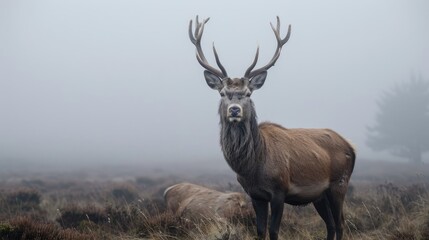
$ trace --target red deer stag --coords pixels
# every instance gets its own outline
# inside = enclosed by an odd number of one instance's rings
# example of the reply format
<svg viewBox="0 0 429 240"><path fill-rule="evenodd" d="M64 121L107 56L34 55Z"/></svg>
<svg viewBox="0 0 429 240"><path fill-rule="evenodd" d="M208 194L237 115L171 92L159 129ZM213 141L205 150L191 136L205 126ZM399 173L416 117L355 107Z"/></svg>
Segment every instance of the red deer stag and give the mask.
<svg viewBox="0 0 429 240"><path fill-rule="evenodd" d="M236 192L224 193L198 185L187 183L179 183L166 189L164 193L164 198L166 203L167 209L171 210L174 213L186 218L195 220L210 219L227 220L225 219L241 216L247 214L249 205L244 194Z"/></svg>
<svg viewBox="0 0 429 240"><path fill-rule="evenodd" d="M237 175L237 180L252 199L252 204L256 213L257 232L259 239L264 239L266 234L269 202L271 209L271 219L269 231L270 240L277 239L283 211L284 203L295 205L313 204L319 214L326 224L328 240L337 239L342 239L344 222L343 209L343 203L355 162L355 152L351 144L338 134L330 129L289 129L273 123L262 123L258 125L254 105L250 97L253 92L263 86L267 75L267 70L273 66L279 57L283 45L288 41L291 31L290 24L286 37L282 39L280 35L280 22L278 16L276 29L271 23L277 42L277 48L272 58L267 65L254 70L259 54L259 46L252 63L242 78L230 78L221 63L215 48L213 50L216 62L220 70L210 65L204 55L201 45L201 40L205 24L209 19L199 22L197 16L194 33L192 29L192 19L189 25L189 38L196 48L196 56L199 63L206 69L204 73L205 79L210 88L219 91L221 98L219 109L221 130L220 135L220 142L224 156L228 164Z"/></svg>

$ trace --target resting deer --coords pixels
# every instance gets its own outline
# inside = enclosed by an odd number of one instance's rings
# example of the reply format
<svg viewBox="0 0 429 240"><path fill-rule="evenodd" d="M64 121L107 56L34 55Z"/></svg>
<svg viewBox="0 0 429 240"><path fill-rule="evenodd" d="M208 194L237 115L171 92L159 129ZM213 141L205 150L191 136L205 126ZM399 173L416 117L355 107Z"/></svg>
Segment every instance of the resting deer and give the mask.
<svg viewBox="0 0 429 240"><path fill-rule="evenodd" d="M185 218L194 220L209 219L217 219L226 220L232 218L246 215L250 206L244 194L236 192L227 192L227 193L218 191L198 185L184 182L171 186L164 191L164 198L167 209L180 216Z"/></svg>
<svg viewBox="0 0 429 240"><path fill-rule="evenodd" d="M325 223L327 230L327 239L342 239L344 222L343 209L343 203L355 162L355 152L351 144L338 134L330 129L289 129L273 123L262 123L258 125L254 105L250 97L253 92L263 86L267 75L267 70L273 66L279 57L283 45L288 41L291 31L290 24L286 37L282 39L280 35L280 22L278 16L276 29L271 23L277 42L277 48L272 58L267 65L254 70L259 54L259 46L252 63L242 78L230 78L220 61L214 45L213 50L218 69L209 65L201 46L201 40L205 24L209 19L199 22L197 16L194 33L192 29L192 19L189 25L189 36L196 49L196 57L201 66L205 68L204 77L209 87L219 92L221 97L219 108L221 130L220 135L220 142L224 156L228 164L237 175L237 180L252 200L252 204L256 214L257 232L259 239L264 239L266 235L269 203L271 210L271 219L269 231L270 239L278 239L278 234L283 212L284 204L301 205L312 203Z"/></svg>

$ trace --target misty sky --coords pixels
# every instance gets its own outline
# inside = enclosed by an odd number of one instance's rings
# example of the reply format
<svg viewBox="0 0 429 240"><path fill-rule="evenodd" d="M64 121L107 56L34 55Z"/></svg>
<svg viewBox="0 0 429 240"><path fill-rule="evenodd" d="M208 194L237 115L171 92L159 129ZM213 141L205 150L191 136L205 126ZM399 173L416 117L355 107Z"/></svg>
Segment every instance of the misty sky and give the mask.
<svg viewBox="0 0 429 240"><path fill-rule="evenodd" d="M429 79L429 4L428 0L402 1L247 1L147 1L75 0L71 1L43 0L34 1L0 0L0 167L15 162L50 163L124 163L175 161L210 161L224 163L219 144L219 118L217 114L219 94L208 87L203 77L203 69L196 60L194 46L190 43L187 33L189 20L199 14L201 18L211 17L206 26L203 41L206 56L215 66L211 45L214 41L220 57L230 76L240 77L251 63L258 43L260 47L260 64L266 64L275 50L276 42L269 24L277 15L281 18L284 35L288 24L292 24L292 35L276 65L270 69L264 87L252 95L260 121L272 121L287 127L333 128L357 146L359 158L385 158L390 156L373 153L365 144L368 125L372 125L377 108L375 102L383 91L402 81L406 81L414 74Z"/></svg>

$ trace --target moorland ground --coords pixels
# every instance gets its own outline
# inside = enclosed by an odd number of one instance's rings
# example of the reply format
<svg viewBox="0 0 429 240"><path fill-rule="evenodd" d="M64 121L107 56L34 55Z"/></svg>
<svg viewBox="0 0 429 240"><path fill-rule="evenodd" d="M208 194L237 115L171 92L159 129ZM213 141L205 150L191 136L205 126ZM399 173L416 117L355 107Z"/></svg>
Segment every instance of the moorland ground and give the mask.
<svg viewBox="0 0 429 240"><path fill-rule="evenodd" d="M26 171L14 170L0 172L0 239L183 239L252 239L256 236L254 214L252 208L242 216L230 219L226 222L215 219L204 219L194 222L176 215L166 210L163 198L163 192L166 187L179 182L188 181L223 191L242 191L230 169L214 170L200 168L177 171L158 168L128 167L119 168L89 168L77 170ZM417 165L402 163L360 161L356 166L345 202L346 239L429 239L429 164ZM280 239L324 239L325 235L324 223L311 205L294 207L286 204L280 234Z"/></svg>

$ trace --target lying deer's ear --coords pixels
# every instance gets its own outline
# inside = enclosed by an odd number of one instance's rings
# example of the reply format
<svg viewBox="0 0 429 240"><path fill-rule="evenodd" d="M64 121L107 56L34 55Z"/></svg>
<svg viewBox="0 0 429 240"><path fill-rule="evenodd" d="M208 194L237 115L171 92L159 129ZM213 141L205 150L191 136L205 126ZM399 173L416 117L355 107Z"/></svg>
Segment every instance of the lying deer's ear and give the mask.
<svg viewBox="0 0 429 240"><path fill-rule="evenodd" d="M220 91L223 87L223 84L220 78L214 74L209 71L205 70L204 72L204 76L209 87L215 90L216 90Z"/></svg>
<svg viewBox="0 0 429 240"><path fill-rule="evenodd" d="M249 88L252 91L256 90L262 87L264 83L267 76L267 71L264 71L255 76L250 79Z"/></svg>

